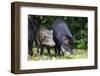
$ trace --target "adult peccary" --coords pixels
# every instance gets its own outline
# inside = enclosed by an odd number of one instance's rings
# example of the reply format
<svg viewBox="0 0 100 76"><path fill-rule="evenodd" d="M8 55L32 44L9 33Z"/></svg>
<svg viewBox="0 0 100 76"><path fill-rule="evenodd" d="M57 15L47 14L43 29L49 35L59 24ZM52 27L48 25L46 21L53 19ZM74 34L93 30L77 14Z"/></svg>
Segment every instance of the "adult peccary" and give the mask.
<svg viewBox="0 0 100 76"><path fill-rule="evenodd" d="M41 56L42 56L44 52L44 48L46 48L48 52L48 55L51 56L50 49L55 46L55 44L53 40L53 31L51 30L49 30L43 27L42 27L38 30L37 34L38 48L38 53L39 51ZM39 50L40 47L40 52Z"/></svg>
<svg viewBox="0 0 100 76"><path fill-rule="evenodd" d="M65 23L63 19L59 18L58 18L53 22L52 26L53 30L53 39L56 44L56 50L55 50L57 55L61 55L62 51L64 53L66 53L69 54L67 53L71 54L75 51L73 51L74 46L73 39L72 35L69 29L67 24Z"/></svg>

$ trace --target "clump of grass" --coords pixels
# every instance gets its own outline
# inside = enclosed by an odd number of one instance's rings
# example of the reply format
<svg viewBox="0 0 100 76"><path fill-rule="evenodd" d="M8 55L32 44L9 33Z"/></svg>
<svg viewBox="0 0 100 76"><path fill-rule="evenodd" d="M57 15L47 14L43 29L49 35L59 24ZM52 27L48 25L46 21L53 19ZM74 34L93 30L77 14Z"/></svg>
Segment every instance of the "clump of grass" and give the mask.
<svg viewBox="0 0 100 76"><path fill-rule="evenodd" d="M83 59L88 57L88 51L85 49L75 49L75 53L73 54L66 54L59 56L57 56L55 57L54 49L51 50L51 54L53 55L49 56L48 57L48 52L45 48L44 50L44 54L42 56L38 55L36 56L32 55L34 56L29 56L28 59L29 60L33 61L32 60L36 61L41 60L53 60L66 59ZM32 49L34 53L34 50L36 53L37 48L34 48Z"/></svg>

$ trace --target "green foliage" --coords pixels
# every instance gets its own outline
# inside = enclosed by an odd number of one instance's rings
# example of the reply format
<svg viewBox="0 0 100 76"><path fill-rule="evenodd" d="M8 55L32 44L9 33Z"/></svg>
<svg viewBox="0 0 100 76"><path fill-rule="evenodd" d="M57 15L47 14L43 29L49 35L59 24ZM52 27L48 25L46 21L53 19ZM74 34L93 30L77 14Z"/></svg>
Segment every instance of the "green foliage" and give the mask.
<svg viewBox="0 0 100 76"><path fill-rule="evenodd" d="M88 18L86 17L70 17L66 16L62 17L64 16L60 17L65 21L65 23L69 25L70 26L68 26L71 31L72 35L73 35L74 43L76 49L87 49L88 41L87 43L88 34L88 30L87 26L88 22ZM51 29L52 22L57 18L59 17L57 16L44 16L34 15L30 15L28 16L29 20L33 20L37 21L40 26L41 28L41 26L45 27L49 29Z"/></svg>
<svg viewBox="0 0 100 76"><path fill-rule="evenodd" d="M87 49L87 44L88 30L87 25L88 21L86 17L67 17L65 21L68 22L66 23L70 25L69 28L70 28L73 35L74 39L75 48L82 49Z"/></svg>

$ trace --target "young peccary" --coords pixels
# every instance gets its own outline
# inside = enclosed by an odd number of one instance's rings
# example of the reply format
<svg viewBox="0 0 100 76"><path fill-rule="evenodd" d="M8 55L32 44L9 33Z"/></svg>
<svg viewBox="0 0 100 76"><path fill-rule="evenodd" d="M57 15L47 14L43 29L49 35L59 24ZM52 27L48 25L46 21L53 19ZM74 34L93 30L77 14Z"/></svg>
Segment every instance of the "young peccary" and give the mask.
<svg viewBox="0 0 100 76"><path fill-rule="evenodd" d="M51 56L50 49L55 46L55 44L53 40L53 31L51 30L49 30L45 28L40 28L37 33L37 37L38 47L38 53L39 51L39 47L40 49L40 55L43 55L44 51L44 48L46 48L48 52L48 55Z"/></svg>

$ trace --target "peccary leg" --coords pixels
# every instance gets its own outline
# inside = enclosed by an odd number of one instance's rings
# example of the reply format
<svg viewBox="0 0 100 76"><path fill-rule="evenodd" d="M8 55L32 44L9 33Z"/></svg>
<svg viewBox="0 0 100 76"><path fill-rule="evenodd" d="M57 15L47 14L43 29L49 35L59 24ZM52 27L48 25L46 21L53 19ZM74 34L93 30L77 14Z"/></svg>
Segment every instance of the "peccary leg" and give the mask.
<svg viewBox="0 0 100 76"><path fill-rule="evenodd" d="M42 44L41 46L40 49L41 47L40 54L42 56L44 52L44 46Z"/></svg>
<svg viewBox="0 0 100 76"><path fill-rule="evenodd" d="M33 43L30 39L28 42L28 46L29 50L28 48L29 51L28 52L31 57L33 54L32 49L32 45Z"/></svg>
<svg viewBox="0 0 100 76"><path fill-rule="evenodd" d="M51 57L50 48L49 46L46 47L47 49L49 57L50 55Z"/></svg>
<svg viewBox="0 0 100 76"><path fill-rule="evenodd" d="M57 55L60 56L61 54L60 55L61 49L61 48L58 44L57 46Z"/></svg>
<svg viewBox="0 0 100 76"><path fill-rule="evenodd" d="M57 55L57 48L58 47L54 46L55 54L55 58Z"/></svg>

